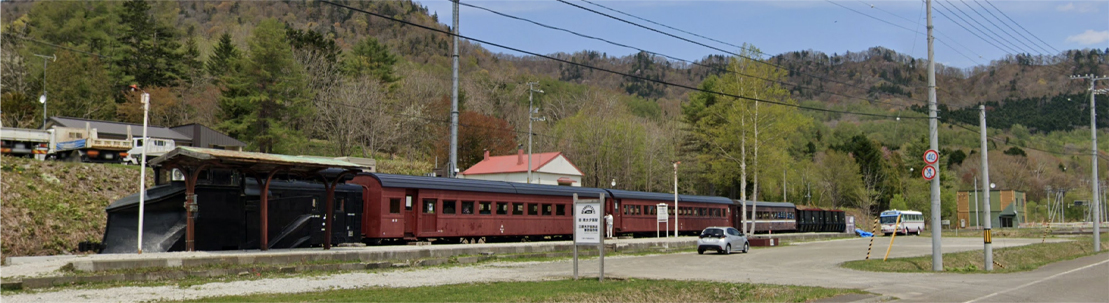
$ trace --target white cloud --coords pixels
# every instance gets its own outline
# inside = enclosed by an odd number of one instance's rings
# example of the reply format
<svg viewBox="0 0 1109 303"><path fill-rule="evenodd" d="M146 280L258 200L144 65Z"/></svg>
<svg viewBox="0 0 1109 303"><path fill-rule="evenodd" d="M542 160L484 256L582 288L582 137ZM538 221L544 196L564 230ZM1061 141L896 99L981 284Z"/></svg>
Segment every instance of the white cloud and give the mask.
<svg viewBox="0 0 1109 303"><path fill-rule="evenodd" d="M1075 42L1082 45L1089 45L1103 43L1109 41L1109 30L1105 31L1100 31L1088 30L1080 34L1074 35L1067 37L1066 42Z"/></svg>
<svg viewBox="0 0 1109 303"><path fill-rule="evenodd" d="M1078 5L1076 5L1072 2L1065 5L1056 6L1056 10L1062 12L1067 12L1072 11L1080 13L1084 13L1097 12L1098 10L1097 6L1093 3L1081 3Z"/></svg>

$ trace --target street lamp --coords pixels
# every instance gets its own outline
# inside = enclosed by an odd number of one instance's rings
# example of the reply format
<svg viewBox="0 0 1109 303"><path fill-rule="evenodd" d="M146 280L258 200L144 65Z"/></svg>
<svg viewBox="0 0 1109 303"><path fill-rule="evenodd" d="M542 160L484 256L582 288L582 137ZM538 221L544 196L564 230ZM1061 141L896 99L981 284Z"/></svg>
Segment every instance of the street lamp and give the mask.
<svg viewBox="0 0 1109 303"><path fill-rule="evenodd" d="M47 94L46 85L46 75L47 59L50 59L52 61L56 61L56 55L45 56L45 55L34 54L35 56L40 57L44 59L43 76L43 92L38 101L43 104L43 128L45 131L47 122L46 99Z"/></svg>
<svg viewBox="0 0 1109 303"><path fill-rule="evenodd" d="M140 196L138 222L138 233L137 250L138 254L142 254L144 215L145 197L145 191L146 160L147 152L148 134L147 130L148 126L148 117L150 94L134 85L130 85L132 90L142 91L141 98L141 102L143 105L144 114L143 125L143 138L139 141L142 147L141 151L140 180Z"/></svg>

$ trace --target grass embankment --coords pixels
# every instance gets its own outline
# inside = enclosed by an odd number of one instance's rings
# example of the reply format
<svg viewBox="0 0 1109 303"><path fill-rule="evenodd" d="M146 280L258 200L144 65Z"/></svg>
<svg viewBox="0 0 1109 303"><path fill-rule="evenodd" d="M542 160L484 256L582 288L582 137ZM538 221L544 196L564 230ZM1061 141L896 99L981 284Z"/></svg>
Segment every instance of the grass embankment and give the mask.
<svg viewBox="0 0 1109 303"><path fill-rule="evenodd" d="M1074 259L1094 254L1092 236L1081 236L1067 242L1035 244L1014 247L998 248L993 249L994 268L990 273L1006 273L1032 270L1051 263ZM896 258L883 261L879 259L850 261L841 265L847 268L859 270L889 272L932 272L932 255L918 257ZM944 271L949 272L972 273L987 273L984 269L984 258L982 250L969 251L943 254ZM1102 253L1109 251L1109 239L1104 232L1101 236L1101 246Z"/></svg>
<svg viewBox="0 0 1109 303"><path fill-rule="evenodd" d="M802 302L831 297L842 294L866 293L855 289L834 289L815 287L697 281L653 280L630 279L626 280L609 279L602 283L592 279L583 279L578 281L568 280L533 282L513 282L479 283L407 288L391 288L377 287L361 289L337 290L291 294L275 294L208 298L189 302L721 302L744 301L771 302Z"/></svg>
<svg viewBox="0 0 1109 303"><path fill-rule="evenodd" d="M42 161L4 156L0 162L0 170L3 174L0 186L1 220L3 232L0 236L0 253L3 257L35 255L51 255L76 253L79 241L101 241L106 223L105 206L120 198L138 192L139 171L137 166L127 166L115 164L92 164L51 161ZM153 173L147 173L147 186L153 185Z"/></svg>

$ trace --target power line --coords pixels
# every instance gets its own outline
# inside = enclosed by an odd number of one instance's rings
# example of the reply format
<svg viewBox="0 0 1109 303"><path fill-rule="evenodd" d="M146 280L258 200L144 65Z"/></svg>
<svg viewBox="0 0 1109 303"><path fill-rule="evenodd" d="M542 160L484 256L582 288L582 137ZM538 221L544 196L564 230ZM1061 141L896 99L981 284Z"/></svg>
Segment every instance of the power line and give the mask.
<svg viewBox="0 0 1109 303"><path fill-rule="evenodd" d="M1037 48L1045 54L1050 54L1051 52L1036 44L1029 39L1024 35L1017 31L998 17L991 11L979 2L977 1L972 1L988 13L995 19L996 19L1010 30L1023 38L1036 47L1033 47L1023 41L1017 39L1007 32L1005 33L1025 46L1031 49L1035 49ZM997 27L991 20L990 23Z"/></svg>
<svg viewBox="0 0 1109 303"><path fill-rule="evenodd" d="M661 26L684 33L705 39L737 48L738 49L742 49L743 47L726 42L707 37L694 33L683 30L643 18L610 8L606 6L586 0L582 0L582 1L605 9L634 18L657 25Z"/></svg>
<svg viewBox="0 0 1109 303"><path fill-rule="evenodd" d="M914 33L918 35L921 34L919 31L902 26L894 24L892 22L873 16L857 10L853 9L847 7L836 3L829 0L824 0L833 4L844 8L856 13L881 22L893 25L896 27L907 30ZM960 51L954 47L948 44L944 40L946 39L935 39L935 41L939 42L965 58L980 65L982 64L980 62L968 56ZM973 51L966 47L953 40L953 42L961 46L965 49L973 53ZM915 86L913 87L922 88L919 86ZM974 54L980 57L980 55ZM947 38L942 36L940 37Z"/></svg>
<svg viewBox="0 0 1109 303"><path fill-rule="evenodd" d="M994 37L987 34L981 29L973 26L970 21L968 21L961 16L954 13L952 9L947 7L942 1L935 1L940 7L936 7L936 11L946 18L955 23L964 29L973 34L980 39L996 47L1006 53L1012 54L1021 52L1015 50L1011 47L999 41ZM957 22L942 12L940 8L941 7L948 12L948 13L962 21L966 26ZM973 28L983 35L987 36L989 40L970 30ZM960 9L959 12L965 15ZM997 41L997 44L992 43ZM998 46L999 44L1003 46Z"/></svg>
<svg viewBox="0 0 1109 303"><path fill-rule="evenodd" d="M1003 12L987 0L983 0L988 4L1004 16L1011 22L1026 32L1034 38L1035 38L1040 42L1047 46L1053 50L1057 53L1061 52L1057 49L1056 49L1026 29Z"/></svg>
<svg viewBox="0 0 1109 303"><path fill-rule="evenodd" d="M1014 40L1023 43L1007 32L1002 29L991 21L964 1L960 0L960 2L970 10L992 25L1000 31L1004 33ZM989 31L1000 39L1010 44L1014 49L1018 48L1016 44L1011 41L1005 39L991 29L986 27L976 20L973 20L978 24ZM1030 54L1032 52L1029 52L1024 49L1019 49L1019 50L1023 51ZM1025 47L1028 47L1027 44L1024 44ZM956 6L953 3L952 6ZM1030 46L1029 49L1033 49Z"/></svg>
<svg viewBox="0 0 1109 303"><path fill-rule="evenodd" d="M550 60L614 74L637 79L690 90L728 97L791 107L808 110L835 113L877 117L886 118L898 118L894 116L868 113L835 110L813 107L776 101L772 101L703 89L639 76L562 59L500 44L470 37L458 34L457 37L462 38L489 45ZM451 32L407 21L345 5L325 0L319 2L374 16L388 20L448 35L456 35ZM905 117L908 118L919 118L917 117Z"/></svg>
<svg viewBox="0 0 1109 303"><path fill-rule="evenodd" d="M638 27L674 38L701 46L743 58L759 63L785 70L789 70L824 81L828 81L837 83L862 89L864 88L848 83L834 80L807 73L764 61L739 54L692 40L646 26L633 22L614 16L575 4L569 2L565 0L556 0L556 1L584 10L622 22Z"/></svg>
<svg viewBox="0 0 1109 303"><path fill-rule="evenodd" d="M984 42L993 46L1006 53L1011 53L1011 51L1007 50L980 36L976 33L957 21L953 18L947 16L943 11L938 8L940 7L935 7L937 13L963 29L970 33ZM958 18L962 19L961 17Z"/></svg>
<svg viewBox="0 0 1109 303"><path fill-rule="evenodd" d="M4 33L5 36L33 42L49 46L60 49L91 55L96 56L102 58L107 58L107 56L102 55L95 53L84 51L79 50L72 48L54 44L47 42L29 38L16 35L12 33Z"/></svg>
<svg viewBox="0 0 1109 303"><path fill-rule="evenodd" d="M532 20L503 13L483 7L460 2L460 5L482 10L498 15L509 18L534 24L546 28L560 31L572 34L581 37L600 41L650 54L664 57L673 60L707 68L713 69L719 72L726 72L770 82L777 83L794 87L804 88L839 96L870 102L876 102L894 105L912 105L908 103L903 103L895 104L879 100L872 100L823 90L818 88L777 80L762 77L748 74L713 65L712 66L703 64L693 61L675 57L668 55L650 51L640 48L580 33L566 29L537 22Z"/></svg>

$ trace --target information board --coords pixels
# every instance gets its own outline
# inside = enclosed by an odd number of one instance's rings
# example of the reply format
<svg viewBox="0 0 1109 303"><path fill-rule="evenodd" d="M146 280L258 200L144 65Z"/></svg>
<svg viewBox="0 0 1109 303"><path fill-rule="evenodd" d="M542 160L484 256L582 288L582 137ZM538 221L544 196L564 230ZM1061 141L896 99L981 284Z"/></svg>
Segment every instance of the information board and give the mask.
<svg viewBox="0 0 1109 303"><path fill-rule="evenodd" d="M661 204L661 203L657 205L657 222L661 223L668 222L668 205L666 204Z"/></svg>
<svg viewBox="0 0 1109 303"><path fill-rule="evenodd" d="M603 212L600 201L595 199L579 199L574 206L574 235L576 244L601 244L601 235L603 220Z"/></svg>

